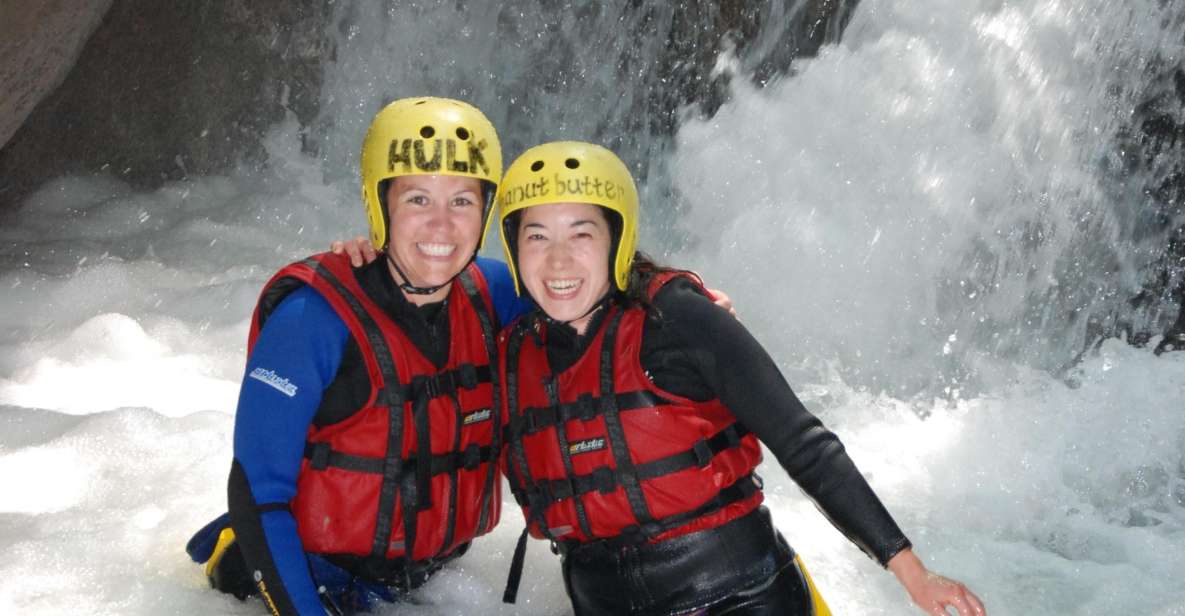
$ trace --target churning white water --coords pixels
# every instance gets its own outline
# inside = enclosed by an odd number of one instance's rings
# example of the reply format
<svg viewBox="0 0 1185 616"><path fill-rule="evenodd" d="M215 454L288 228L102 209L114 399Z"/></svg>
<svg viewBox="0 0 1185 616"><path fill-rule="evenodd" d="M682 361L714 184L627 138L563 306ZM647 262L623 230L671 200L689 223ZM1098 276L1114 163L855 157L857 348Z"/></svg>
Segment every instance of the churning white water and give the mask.
<svg viewBox="0 0 1185 616"><path fill-rule="evenodd" d="M1112 340L1058 378L1045 369L1082 346L1081 319L1096 292L1122 297L1135 284L1117 203L1104 172L1112 137L1131 107L1152 56L1180 57L1181 32L1166 28L1156 1L863 1L841 43L795 65L794 75L757 92L734 78L733 99L710 119L687 119L650 183L671 180L684 201L677 207L650 205L644 242L678 246L669 259L694 266L737 299L741 318L762 338L806 403L837 432L929 565L972 586L994 615L1185 614L1185 353L1159 356ZM224 509L232 424L249 314L260 285L277 267L362 230L364 221L348 163L378 99L433 91L474 98L517 143L606 129L574 120L589 103L573 94L534 95L532 123L515 116L517 100L499 89L500 74L527 75L519 60L484 56L481 27L498 21L475 3L471 11L414 8L421 19L458 19L457 32L476 41L456 54L477 63L454 82L427 61L377 71L378 59L414 33L391 15L337 15L341 66L327 68L327 105L341 120L324 125L321 159L300 154L298 127L287 121L268 136L269 168L188 180L145 194L109 180L65 178L49 183L0 225L0 613L75 614L264 613L263 606L213 593L182 549L191 532ZM508 506L503 525L391 614L568 614L555 558L541 542L532 544L518 606L498 602L521 516ZM894 581L833 530L776 465L766 465L767 497L778 524L804 558L836 614L917 614ZM665 147L632 145L630 152L662 153ZM1118 276L1102 277L1104 263L1118 263ZM725 56L719 70L746 70Z"/></svg>

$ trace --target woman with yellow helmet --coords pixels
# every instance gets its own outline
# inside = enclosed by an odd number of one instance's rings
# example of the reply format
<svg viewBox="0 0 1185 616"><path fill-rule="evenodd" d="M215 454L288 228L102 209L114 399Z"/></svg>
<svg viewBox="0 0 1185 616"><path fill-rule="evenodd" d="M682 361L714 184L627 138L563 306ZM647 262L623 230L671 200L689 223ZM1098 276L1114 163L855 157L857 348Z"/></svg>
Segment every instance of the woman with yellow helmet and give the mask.
<svg viewBox="0 0 1185 616"><path fill-rule="evenodd" d="M829 613L800 560L772 524L755 471L765 442L782 466L846 537L895 574L918 605L934 616L953 606L964 616L985 614L981 602L965 586L929 572L911 550L911 545L852 462L836 436L802 406L766 352L739 322L712 307L698 278L686 272L660 267L635 251L639 199L629 171L611 151L585 142L555 142L529 149L509 167L498 194L502 238L517 290L533 298L539 309L519 321L500 336L505 430L503 468L528 523L513 559L505 600L515 601L527 534L548 540L562 557L563 577L576 614L684 614L777 615Z"/></svg>
<svg viewBox="0 0 1185 616"><path fill-rule="evenodd" d="M498 522L501 502L496 457L502 435L500 416L492 407L502 384L494 364L498 328L524 311L505 264L477 257L502 171L500 143L492 125L479 110L461 101L426 97L397 100L375 115L361 152L362 194L374 247L385 250L386 258L354 270L346 257L325 252L282 268L265 286L253 315L246 372L235 418L234 453L228 488L228 512L198 533L189 544L190 555L206 565L211 585L241 598L257 593L276 615L366 612L376 601L391 601L420 584Z"/></svg>

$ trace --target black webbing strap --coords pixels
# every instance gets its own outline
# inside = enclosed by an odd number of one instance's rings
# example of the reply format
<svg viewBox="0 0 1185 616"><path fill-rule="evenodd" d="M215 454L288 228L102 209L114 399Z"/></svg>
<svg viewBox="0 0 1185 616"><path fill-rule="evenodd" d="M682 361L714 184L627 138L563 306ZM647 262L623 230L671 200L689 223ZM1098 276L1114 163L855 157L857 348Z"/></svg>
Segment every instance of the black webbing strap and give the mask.
<svg viewBox="0 0 1185 616"><path fill-rule="evenodd" d="M354 316L361 325L368 345L373 354L383 383L371 384L378 389L375 405L388 408L387 454L384 459L383 476L376 513L376 527L372 545L372 556L385 557L393 524L394 510L402 472L403 412L403 399L399 386L400 381L392 352L380 328L355 295L331 272L315 259L308 259L304 261L346 301Z"/></svg>
<svg viewBox="0 0 1185 616"><path fill-rule="evenodd" d="M507 440L508 454L508 466L506 474L513 494L520 505L527 508L530 516L526 521L526 525L516 545L503 597L503 603L515 603L524 564L527 541L530 525L536 521L541 533L554 542L555 538L548 527L544 515L545 505L528 501L525 496L529 491L537 492L535 483L526 461L523 440L519 438ZM524 336L530 329L529 320L525 319L510 333L506 355L506 366L507 408L509 417L514 418L519 415L518 386L518 357Z"/></svg>
<svg viewBox="0 0 1185 616"><path fill-rule="evenodd" d="M404 399L411 400L422 398L429 400L443 396L451 396L461 389L474 389L482 383L491 382L492 370L490 365L475 366L471 364L464 364L455 368L439 372L435 374L414 377L410 383L402 385Z"/></svg>
<svg viewBox="0 0 1185 616"><path fill-rule="evenodd" d="M272 503L265 503L256 506L256 512L261 515L273 511L286 511L291 512L291 507L289 502L274 502Z"/></svg>
<svg viewBox="0 0 1185 616"><path fill-rule="evenodd" d="M555 426L555 434L558 444L565 476L571 477L576 474L572 458L572 454L568 437L566 424L560 423ZM578 525L586 536L593 536L585 505L583 500L578 499L574 502ZM544 385L548 399L549 406L554 407L559 405L558 377L554 374L544 379ZM547 505L542 507L546 509Z"/></svg>
<svg viewBox="0 0 1185 616"><path fill-rule="evenodd" d="M607 393L615 391L614 364L616 335L622 319L627 312L618 308L608 324L601 344L600 371L601 411L605 423L607 440L614 458L617 480L623 487L635 518L641 525L652 524L654 519L644 498L637 472L629 451L629 447L616 403L616 397ZM582 499L576 499L576 503L581 507ZM574 474L569 467L568 476Z"/></svg>
<svg viewBox="0 0 1185 616"><path fill-rule="evenodd" d="M322 470L331 467L355 472L373 474L382 474L386 462L386 458L363 456L343 453L332 449L328 442L306 443L304 455L310 462L311 469ZM463 450L432 455L429 466L431 475L435 475L454 472L458 470L474 470L484 463L492 462L496 456L493 447L471 444ZM419 466L419 458L414 456L402 461L404 472L414 472Z"/></svg>
<svg viewBox="0 0 1185 616"><path fill-rule="evenodd" d="M416 505L419 501L417 475L413 472L405 472L399 478L399 493L402 504L402 512L404 531L404 553L406 560L412 561L414 551L418 520L418 509ZM405 580L409 585L411 580Z"/></svg>
<svg viewBox="0 0 1185 616"><path fill-rule="evenodd" d="M458 469L454 467L447 471L449 493L447 498L448 504L448 510L446 514L446 527L440 550L446 550L452 543L455 535L457 521L459 485ZM460 450L464 418L459 396L452 395L452 408L454 417L452 442L450 449L456 451Z"/></svg>
<svg viewBox="0 0 1185 616"><path fill-rule="evenodd" d="M641 544L660 534L688 523L696 519L716 512L731 504L747 499L760 489L756 476L751 473L743 476L730 485L722 489L712 498L693 510L668 516L644 525L635 525L624 528L620 535L584 543L572 540L561 542L556 546L562 551L566 551L574 547L598 544L612 549L620 546Z"/></svg>
<svg viewBox="0 0 1185 616"><path fill-rule="evenodd" d="M428 398L418 398L413 400L413 420L416 431L416 457L431 455L431 430ZM431 472L430 465L418 465L414 471L419 497L414 511L423 511L431 508L431 494L430 490Z"/></svg>
<svg viewBox="0 0 1185 616"><path fill-rule="evenodd" d="M517 592L521 582L522 571L524 567L525 555L529 533L529 523L521 532L514 550L508 578L503 597L503 603L512 604L516 603Z"/></svg>
<svg viewBox="0 0 1185 616"><path fill-rule="evenodd" d="M582 394L574 401L543 407L528 407L518 416L512 417L506 428L508 439L532 434L553 426L575 419L589 421L600 415L603 405L600 398L587 394ZM617 411L621 412L670 404L668 400L648 390L640 390L615 394Z"/></svg>
<svg viewBox="0 0 1185 616"><path fill-rule="evenodd" d="M700 440L689 450L648 462L637 464L635 468L639 480L645 481L691 468L706 466L717 454L740 445L742 437L750 433L742 424L734 423L710 438ZM556 502L596 491L602 494L612 493L622 484L615 469L605 466L589 473L556 480L540 480L536 482L535 493L524 494L527 499L544 503L544 507L549 507Z"/></svg>
<svg viewBox="0 0 1185 616"><path fill-rule="evenodd" d="M496 457L501 448L502 428L500 377L500 372L497 367L498 351L496 336L497 330L491 318L494 313L492 307L488 306L469 273L467 270L458 278L478 317L489 362L485 367L492 390L492 398L491 410L493 417L491 450ZM487 468L487 475L482 494L481 507L477 531L479 533L489 525L490 509L498 474L498 467L496 463Z"/></svg>

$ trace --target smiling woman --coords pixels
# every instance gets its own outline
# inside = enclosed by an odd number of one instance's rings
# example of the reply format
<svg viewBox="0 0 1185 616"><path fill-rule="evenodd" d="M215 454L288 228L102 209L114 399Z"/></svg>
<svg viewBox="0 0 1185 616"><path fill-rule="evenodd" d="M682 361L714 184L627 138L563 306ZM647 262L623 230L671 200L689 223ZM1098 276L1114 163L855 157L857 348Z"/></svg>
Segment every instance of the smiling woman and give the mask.
<svg viewBox="0 0 1185 616"><path fill-rule="evenodd" d="M503 467L527 523L517 547L504 600L515 602L528 535L548 540L561 556L564 582L576 614L783 616L824 616L830 613L802 562L772 523L757 470L765 443L788 473L849 539L895 574L917 604L932 615L954 606L962 616L984 616L983 604L963 585L929 572L912 552L911 544L830 431L802 405L759 343L735 319L714 308L700 280L687 272L659 267L635 251L639 202L629 171L610 150L583 142L553 142L530 149L508 167L500 199L504 246L518 287L533 298L541 310L520 321L500 338L507 437Z"/></svg>
<svg viewBox="0 0 1185 616"><path fill-rule="evenodd" d="M519 272L527 291L543 311L555 320L567 322L581 334L585 332L594 310L610 289L609 266L611 235L610 225L602 208L587 203L560 203L550 207L530 208L524 211L518 233Z"/></svg>
<svg viewBox="0 0 1185 616"><path fill-rule="evenodd" d="M491 531L499 519L500 497L495 460L501 437L499 416L491 411L499 386L494 336L500 323L513 319L524 308L514 297L506 266L476 257L501 171L500 149L492 124L473 106L451 99L419 98L395 101L376 115L362 147L362 195L375 248L386 249L387 259L354 270L344 256L322 253L283 268L265 285L252 320L247 367L235 419L235 441L228 488L228 512L197 532L188 547L193 560L204 563L212 586L241 598L258 593L276 615L369 612L376 602L397 600L467 551L472 540Z"/></svg>
<svg viewBox="0 0 1185 616"><path fill-rule="evenodd" d="M431 292L409 294L408 300L418 305L442 301L448 291L447 285L470 261L483 231L483 194L481 182L473 177L433 175L429 176L401 176L389 181L385 196L391 232L391 245L387 253L389 262L398 283Z"/></svg>

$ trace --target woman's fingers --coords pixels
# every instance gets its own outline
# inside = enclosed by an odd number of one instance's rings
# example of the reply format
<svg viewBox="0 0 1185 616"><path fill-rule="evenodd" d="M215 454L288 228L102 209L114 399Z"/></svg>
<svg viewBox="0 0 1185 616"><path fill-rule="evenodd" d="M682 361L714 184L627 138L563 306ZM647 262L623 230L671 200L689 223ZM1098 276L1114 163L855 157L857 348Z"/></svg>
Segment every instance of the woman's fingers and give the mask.
<svg viewBox="0 0 1185 616"><path fill-rule="evenodd" d="M353 267L359 267L376 259L378 253L367 237L361 236L356 236L355 238L343 241L339 240L331 243L330 250L335 254L346 254L348 257Z"/></svg>

